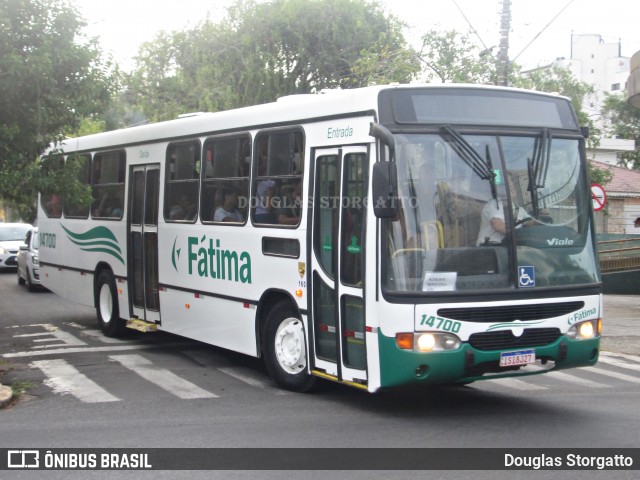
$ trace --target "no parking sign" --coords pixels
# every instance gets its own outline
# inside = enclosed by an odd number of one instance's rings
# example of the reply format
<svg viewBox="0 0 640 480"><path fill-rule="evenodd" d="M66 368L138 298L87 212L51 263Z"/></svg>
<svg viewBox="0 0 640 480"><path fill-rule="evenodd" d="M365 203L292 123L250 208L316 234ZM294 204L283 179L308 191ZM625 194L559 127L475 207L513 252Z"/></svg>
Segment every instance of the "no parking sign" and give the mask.
<svg viewBox="0 0 640 480"><path fill-rule="evenodd" d="M591 192L593 200L593 208L596 212L601 210L605 207L606 203L606 193L603 187L599 184L593 183L591 186Z"/></svg>

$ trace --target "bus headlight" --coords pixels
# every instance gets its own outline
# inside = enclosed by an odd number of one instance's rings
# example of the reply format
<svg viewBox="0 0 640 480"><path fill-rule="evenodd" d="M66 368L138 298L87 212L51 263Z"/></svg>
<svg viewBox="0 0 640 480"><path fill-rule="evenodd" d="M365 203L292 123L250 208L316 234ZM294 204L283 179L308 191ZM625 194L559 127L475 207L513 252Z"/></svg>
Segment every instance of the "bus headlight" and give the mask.
<svg viewBox="0 0 640 480"><path fill-rule="evenodd" d="M433 332L427 333L400 333L396 335L396 339L398 347L405 350L411 350L421 352L427 352L449 350L454 350L460 347L461 343L460 339L455 335L447 333Z"/></svg>
<svg viewBox="0 0 640 480"><path fill-rule="evenodd" d="M600 319L596 320L591 320L574 324L568 331L567 335L569 338L581 340L586 339L590 339L600 335L601 331L601 326L602 324Z"/></svg>
<svg viewBox="0 0 640 480"><path fill-rule="evenodd" d="M436 335L429 333L427 334L422 334L417 337L417 346L420 351L432 351L437 344Z"/></svg>

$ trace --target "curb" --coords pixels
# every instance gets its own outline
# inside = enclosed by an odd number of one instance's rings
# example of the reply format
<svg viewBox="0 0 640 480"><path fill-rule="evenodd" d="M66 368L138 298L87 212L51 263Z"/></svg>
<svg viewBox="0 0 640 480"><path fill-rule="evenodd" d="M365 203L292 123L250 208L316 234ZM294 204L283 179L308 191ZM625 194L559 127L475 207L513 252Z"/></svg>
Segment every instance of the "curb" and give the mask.
<svg viewBox="0 0 640 480"><path fill-rule="evenodd" d="M0 408L2 408L12 400L13 394L12 389L9 387L0 384Z"/></svg>

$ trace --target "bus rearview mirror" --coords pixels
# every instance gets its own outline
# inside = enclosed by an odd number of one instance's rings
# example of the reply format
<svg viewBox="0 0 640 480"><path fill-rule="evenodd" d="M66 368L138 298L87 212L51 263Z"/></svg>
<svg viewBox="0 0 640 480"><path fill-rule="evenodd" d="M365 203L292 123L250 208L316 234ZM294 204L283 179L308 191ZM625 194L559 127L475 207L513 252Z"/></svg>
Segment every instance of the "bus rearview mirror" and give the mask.
<svg viewBox="0 0 640 480"><path fill-rule="evenodd" d="M372 177L372 197L374 210L374 214L379 218L393 218L397 216L398 205L397 190L397 173L396 164L392 162L379 162L374 165Z"/></svg>

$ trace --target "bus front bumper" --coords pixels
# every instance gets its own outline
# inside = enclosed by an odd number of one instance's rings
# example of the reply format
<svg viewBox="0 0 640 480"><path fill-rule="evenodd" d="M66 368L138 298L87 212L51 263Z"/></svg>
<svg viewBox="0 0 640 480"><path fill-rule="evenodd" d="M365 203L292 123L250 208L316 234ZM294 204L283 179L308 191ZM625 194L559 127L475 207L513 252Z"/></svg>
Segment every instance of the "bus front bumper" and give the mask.
<svg viewBox="0 0 640 480"><path fill-rule="evenodd" d="M421 352L399 349L395 337L389 337L379 334L379 344L381 363L381 388L412 384L432 384L467 383L478 380L532 375L554 370L593 365L598 361L600 337L580 340L572 339L563 335L553 342L544 346L528 347L535 351L536 363L529 366L503 368L499 366L500 354L515 349L495 350L479 350L464 342L458 349L449 351Z"/></svg>

